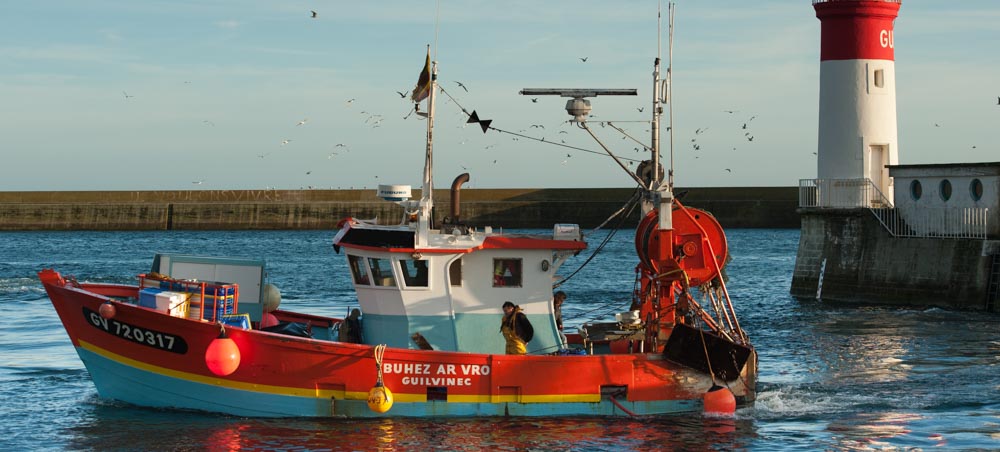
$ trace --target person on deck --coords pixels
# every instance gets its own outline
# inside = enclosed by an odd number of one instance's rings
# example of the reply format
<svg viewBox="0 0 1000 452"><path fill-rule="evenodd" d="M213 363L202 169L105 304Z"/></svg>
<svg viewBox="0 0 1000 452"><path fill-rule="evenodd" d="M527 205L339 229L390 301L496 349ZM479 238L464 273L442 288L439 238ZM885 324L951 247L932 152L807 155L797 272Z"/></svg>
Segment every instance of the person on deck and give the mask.
<svg viewBox="0 0 1000 452"><path fill-rule="evenodd" d="M507 300L502 306L504 314L501 324L500 330L506 341L506 354L513 355L522 355L527 354L526 345L533 337L533 327L520 307Z"/></svg>
<svg viewBox="0 0 1000 452"><path fill-rule="evenodd" d="M554 294L553 301L553 307L556 325L558 331L562 342L563 347L567 343L567 339L563 331L563 321L561 312L561 308L568 295L563 291L558 291Z"/></svg>
<svg viewBox="0 0 1000 452"><path fill-rule="evenodd" d="M339 331L339 339L341 342L356 343L362 343L362 338L361 323L359 318L360 314L360 310L356 308L351 311L349 316L341 323Z"/></svg>

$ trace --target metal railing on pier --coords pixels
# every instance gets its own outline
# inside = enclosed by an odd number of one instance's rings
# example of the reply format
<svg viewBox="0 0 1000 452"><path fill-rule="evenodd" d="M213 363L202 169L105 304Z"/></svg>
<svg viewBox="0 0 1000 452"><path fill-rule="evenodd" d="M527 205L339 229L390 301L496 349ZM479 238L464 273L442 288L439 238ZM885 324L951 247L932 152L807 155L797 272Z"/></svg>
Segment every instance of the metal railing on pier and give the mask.
<svg viewBox="0 0 1000 452"><path fill-rule="evenodd" d="M851 179L801 179L799 185L799 207L857 208L863 207L874 208L892 207L892 203L869 178L855 178Z"/></svg>
<svg viewBox="0 0 1000 452"><path fill-rule="evenodd" d="M936 208L922 208L914 215L909 215L906 219L902 218L899 210L894 208L873 208L869 209L890 234L896 237L987 239L987 228L988 208L948 208L938 207Z"/></svg>
<svg viewBox="0 0 1000 452"><path fill-rule="evenodd" d="M923 207L904 213L894 207L891 201L868 178L854 179L801 179L799 186L799 206L810 208L867 208L893 237L898 237L987 239L989 208L979 208Z"/></svg>

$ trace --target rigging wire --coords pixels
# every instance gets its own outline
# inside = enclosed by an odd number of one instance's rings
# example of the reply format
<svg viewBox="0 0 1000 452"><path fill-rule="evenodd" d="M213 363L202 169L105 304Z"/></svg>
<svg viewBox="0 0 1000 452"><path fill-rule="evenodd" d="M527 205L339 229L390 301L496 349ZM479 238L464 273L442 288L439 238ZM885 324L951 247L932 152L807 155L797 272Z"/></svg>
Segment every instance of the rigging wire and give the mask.
<svg viewBox="0 0 1000 452"><path fill-rule="evenodd" d="M498 128L490 125L487 129L502 133L507 134L534 141L541 143L557 146L583 152L590 153L602 156L608 156L605 152L588 149L547 140L519 133ZM472 114L463 106L442 86L438 84L438 89L445 95L468 117ZM643 160L637 159L617 156L615 156L622 160L638 163ZM605 124L611 125L611 122L601 121L602 126ZM620 131L620 128L612 125L613 128ZM644 144L640 143L643 147L649 149ZM620 123L630 121L615 121ZM650 122L648 121L633 121L636 122Z"/></svg>
<svg viewBox="0 0 1000 452"><path fill-rule="evenodd" d="M586 260L580 264L578 268L561 280L553 284L553 288L559 287L581 271L587 264L593 260L596 256L610 241L617 233L620 229L621 225L638 205L638 201L640 198L641 191L637 188L625 205L605 221L606 223L616 216L620 217L618 223L610 231L607 235ZM623 215L618 215L627 208L627 213Z"/></svg>

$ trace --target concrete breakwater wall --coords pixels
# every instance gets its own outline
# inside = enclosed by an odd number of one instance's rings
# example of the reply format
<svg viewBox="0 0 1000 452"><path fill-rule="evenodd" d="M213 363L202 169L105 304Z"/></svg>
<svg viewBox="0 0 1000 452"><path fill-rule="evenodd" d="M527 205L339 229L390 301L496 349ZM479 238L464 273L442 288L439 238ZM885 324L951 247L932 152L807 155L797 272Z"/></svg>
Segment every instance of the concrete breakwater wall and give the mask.
<svg viewBox="0 0 1000 452"><path fill-rule="evenodd" d="M402 210L397 204L376 198L374 189L366 190L199 190L177 191L62 191L0 192L0 230L215 230L270 229L335 229L338 221L346 217L369 219L376 218L383 224L396 224L402 219ZM488 226L512 228L548 228L557 223L576 223L585 228L594 228L626 204L634 192L631 188L588 189L462 189L459 194L461 222L477 227ZM727 228L799 228L800 220L797 212L797 187L727 187L723 188L678 188L683 204L708 210ZM440 221L452 211L449 189L435 190L435 219ZM639 216L634 210L625 224L632 228ZM420 190L413 190L413 198L419 198Z"/></svg>
<svg viewBox="0 0 1000 452"><path fill-rule="evenodd" d="M867 209L803 209L800 240L791 286L791 294L797 298L843 302L933 306L971 310L998 311L997 302L989 298L990 275L994 268L995 255L1000 253L1000 242L992 240L892 237Z"/></svg>

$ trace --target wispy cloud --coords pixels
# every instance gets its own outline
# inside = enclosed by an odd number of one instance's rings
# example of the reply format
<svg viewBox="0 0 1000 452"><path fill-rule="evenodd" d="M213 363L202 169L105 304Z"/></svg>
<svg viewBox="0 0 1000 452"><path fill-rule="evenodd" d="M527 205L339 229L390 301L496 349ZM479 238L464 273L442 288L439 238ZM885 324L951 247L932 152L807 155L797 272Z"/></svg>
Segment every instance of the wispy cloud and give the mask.
<svg viewBox="0 0 1000 452"><path fill-rule="evenodd" d="M218 21L214 24L218 27L224 29L228 29L230 30L239 28L243 24L236 20L230 19L226 20Z"/></svg>
<svg viewBox="0 0 1000 452"><path fill-rule="evenodd" d="M113 42L118 42L122 40L122 36L117 30L111 29L98 29L98 34L108 41Z"/></svg>
<svg viewBox="0 0 1000 452"><path fill-rule="evenodd" d="M0 46L0 59L11 60L45 60L79 62L106 62L112 60L112 54L107 49L91 46L67 44L58 44L38 47L10 46Z"/></svg>

